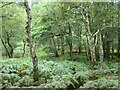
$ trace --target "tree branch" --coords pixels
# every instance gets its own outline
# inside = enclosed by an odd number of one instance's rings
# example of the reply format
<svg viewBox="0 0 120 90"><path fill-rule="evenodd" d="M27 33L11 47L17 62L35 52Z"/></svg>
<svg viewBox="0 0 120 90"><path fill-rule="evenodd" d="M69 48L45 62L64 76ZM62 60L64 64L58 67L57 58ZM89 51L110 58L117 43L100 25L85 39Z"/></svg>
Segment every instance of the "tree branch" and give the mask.
<svg viewBox="0 0 120 90"><path fill-rule="evenodd" d="M5 4L2 6L0 8L2 8L13 3L14 2L10 2L10 3Z"/></svg>
<svg viewBox="0 0 120 90"><path fill-rule="evenodd" d="M98 28L97 33L96 31L93 35L93 37L97 35L99 32L100 31L101 31L106 28L110 26L106 26L102 28L99 30Z"/></svg>

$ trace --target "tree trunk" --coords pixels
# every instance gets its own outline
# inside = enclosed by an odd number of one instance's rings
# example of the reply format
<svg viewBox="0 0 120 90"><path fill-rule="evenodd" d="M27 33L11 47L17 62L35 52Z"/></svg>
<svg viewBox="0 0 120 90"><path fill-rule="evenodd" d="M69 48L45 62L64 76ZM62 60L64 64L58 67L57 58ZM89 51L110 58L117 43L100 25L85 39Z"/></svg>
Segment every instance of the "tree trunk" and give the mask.
<svg viewBox="0 0 120 90"><path fill-rule="evenodd" d="M23 44L23 52L22 57L24 57L25 53L25 49L26 43L23 39L24 46Z"/></svg>
<svg viewBox="0 0 120 90"><path fill-rule="evenodd" d="M1 36L1 40L4 47L6 51L9 58L11 57L8 49L7 50L7 46L6 46L4 41Z"/></svg>
<svg viewBox="0 0 120 90"><path fill-rule="evenodd" d="M110 41L105 48L105 58L110 58Z"/></svg>
<svg viewBox="0 0 120 90"><path fill-rule="evenodd" d="M89 52L90 51L88 45L87 47L87 42L84 47L85 47L86 55L87 60L91 62L91 60L90 56L91 56Z"/></svg>
<svg viewBox="0 0 120 90"><path fill-rule="evenodd" d="M60 42L59 37L57 37L58 47L57 49L60 50Z"/></svg>
<svg viewBox="0 0 120 90"><path fill-rule="evenodd" d="M68 40L69 50L70 50L69 53L71 60L73 59L72 52L72 47L73 49L72 43L72 39L71 41L72 37L72 31L70 25L68 26L69 30L69 42Z"/></svg>
<svg viewBox="0 0 120 90"><path fill-rule="evenodd" d="M13 56L13 50L14 50L11 44L10 43L10 37L8 35L7 40L7 42L10 48L10 53L9 51L10 57L11 59Z"/></svg>
<svg viewBox="0 0 120 90"><path fill-rule="evenodd" d="M114 59L114 48L112 44L112 59Z"/></svg>
<svg viewBox="0 0 120 90"><path fill-rule="evenodd" d="M61 44L62 54L64 54L64 36L61 36Z"/></svg>
<svg viewBox="0 0 120 90"><path fill-rule="evenodd" d="M99 53L100 63L102 64L103 63L104 55L103 48L103 44L101 34L101 32L99 32Z"/></svg>
<svg viewBox="0 0 120 90"><path fill-rule="evenodd" d="M79 51L79 54L81 54L81 46L78 47Z"/></svg>
<svg viewBox="0 0 120 90"><path fill-rule="evenodd" d="M118 55L118 58L120 58L120 2L118 2L118 53L117 51Z"/></svg>
<svg viewBox="0 0 120 90"><path fill-rule="evenodd" d="M38 67L38 60L35 52L35 48L34 50L32 39L30 30L31 30L30 26L31 28L31 19L32 19L30 11L32 10L30 8L27 0L24 0L24 4L27 16L26 28L25 26L26 30L27 41L30 49L31 58L32 56L33 68L33 77L34 81L39 81Z"/></svg>
<svg viewBox="0 0 120 90"><path fill-rule="evenodd" d="M89 13L89 7L84 8L82 11L81 9L81 13L83 17L83 19L85 23L86 34L88 42L89 50L90 48L91 61L93 64L94 66L96 64L96 60L95 51L95 46L93 34L92 35L90 28L91 30L90 25L89 16L90 18Z"/></svg>
<svg viewBox="0 0 120 90"><path fill-rule="evenodd" d="M81 49L82 51L81 44L81 32L82 28L79 33L79 36L80 40L78 50L79 50L79 54L81 54Z"/></svg>
<svg viewBox="0 0 120 90"><path fill-rule="evenodd" d="M55 37L52 37L54 48L54 52L56 57L60 57L59 56L56 45L54 38Z"/></svg>

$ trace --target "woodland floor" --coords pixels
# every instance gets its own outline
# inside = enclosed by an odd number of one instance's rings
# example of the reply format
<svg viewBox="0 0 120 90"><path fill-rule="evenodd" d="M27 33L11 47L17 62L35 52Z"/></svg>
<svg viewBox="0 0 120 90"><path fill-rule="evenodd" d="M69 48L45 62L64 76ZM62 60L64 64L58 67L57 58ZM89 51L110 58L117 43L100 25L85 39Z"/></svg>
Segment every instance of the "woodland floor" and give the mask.
<svg viewBox="0 0 120 90"><path fill-rule="evenodd" d="M2 83L3 88L22 88L20 87L27 88L68 88L69 90L75 88L117 88L118 86L118 59L116 58L108 60L109 59L105 59L103 64L103 68L100 68L100 65L95 66L93 67L91 63L85 59L87 58L83 55L74 54L74 60L72 61L69 59L67 55L62 56L58 57L46 56L42 56L38 57L39 59L39 82L33 82L32 73L32 62L30 57L18 58L7 58L3 57L0 61L2 64L0 68L1 69ZM36 86L35 87L35 83L37 83L40 85Z"/></svg>

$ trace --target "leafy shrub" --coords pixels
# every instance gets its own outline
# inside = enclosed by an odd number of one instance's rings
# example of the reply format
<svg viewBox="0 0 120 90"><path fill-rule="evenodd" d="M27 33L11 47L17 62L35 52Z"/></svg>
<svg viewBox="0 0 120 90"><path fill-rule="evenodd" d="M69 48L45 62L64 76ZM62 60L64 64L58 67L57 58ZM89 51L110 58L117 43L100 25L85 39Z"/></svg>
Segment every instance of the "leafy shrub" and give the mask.
<svg viewBox="0 0 120 90"><path fill-rule="evenodd" d="M33 81L34 81L31 77L26 75L27 76L25 76L20 80L19 81L19 86L28 86L33 85Z"/></svg>
<svg viewBox="0 0 120 90"><path fill-rule="evenodd" d="M43 84L39 87L42 88L66 88L70 85L72 85L74 88L76 83L78 84L79 82L74 78L73 77L72 73L71 75L67 75L57 76L52 76L52 79L48 80L46 84Z"/></svg>
<svg viewBox="0 0 120 90"><path fill-rule="evenodd" d="M79 88L117 88L118 86L118 80L109 80L104 77L101 78L97 80L91 81L89 81Z"/></svg>

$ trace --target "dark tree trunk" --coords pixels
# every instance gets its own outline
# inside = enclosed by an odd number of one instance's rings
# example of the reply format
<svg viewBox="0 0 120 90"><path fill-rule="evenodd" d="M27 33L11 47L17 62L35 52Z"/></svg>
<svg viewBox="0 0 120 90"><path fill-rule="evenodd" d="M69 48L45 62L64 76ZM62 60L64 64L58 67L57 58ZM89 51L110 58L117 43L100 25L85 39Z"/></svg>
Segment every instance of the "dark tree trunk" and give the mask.
<svg viewBox="0 0 120 90"><path fill-rule="evenodd" d="M30 50L31 58L32 56L33 68L33 77L34 81L39 81L38 67L38 60L35 52L35 48L34 50L32 39L30 29L31 31L31 21L32 17L31 16L31 11L30 13L31 9L30 8L27 0L24 0L24 4L27 16L26 26L25 29L26 27L26 32L27 40Z"/></svg>
<svg viewBox="0 0 120 90"><path fill-rule="evenodd" d="M72 52L72 47L73 49L72 43L72 39L71 41L72 35L72 31L70 25L69 25L68 29L69 27L69 42L68 40L69 50L70 50L69 53L71 60L73 59Z"/></svg>
<svg viewBox="0 0 120 90"><path fill-rule="evenodd" d="M13 56L13 50L14 50L11 44L10 43L10 37L8 35L7 40L7 42L10 48L10 53L9 51L10 57L11 59Z"/></svg>
<svg viewBox="0 0 120 90"><path fill-rule="evenodd" d="M7 46L6 46L4 41L1 36L1 40L4 47L6 51L9 58L11 58L9 51L7 48Z"/></svg>
<svg viewBox="0 0 120 90"><path fill-rule="evenodd" d="M118 58L120 58L120 29L119 27L118 34L118 53L117 51L118 55Z"/></svg>
<svg viewBox="0 0 120 90"><path fill-rule="evenodd" d="M56 57L60 57L59 56L56 45L54 38L53 36L52 39L54 47L54 52Z"/></svg>
<svg viewBox="0 0 120 90"><path fill-rule="evenodd" d="M58 48L56 49L60 50L60 42L59 37L57 38L58 44Z"/></svg>
<svg viewBox="0 0 120 90"><path fill-rule="evenodd" d="M23 52L22 57L24 57L25 53L25 49L26 43L23 39L24 46L23 44Z"/></svg>
<svg viewBox="0 0 120 90"><path fill-rule="evenodd" d="M82 27L79 31L78 35L80 40L79 43L79 48L78 46L79 52L80 55L81 53L82 49L81 40L81 39Z"/></svg>
<svg viewBox="0 0 120 90"><path fill-rule="evenodd" d="M117 51L118 55L118 58L120 58L120 1L118 4L118 53Z"/></svg>
<svg viewBox="0 0 120 90"><path fill-rule="evenodd" d="M114 48L112 44L112 59L114 59Z"/></svg>
<svg viewBox="0 0 120 90"><path fill-rule="evenodd" d="M64 54L64 36L61 36L61 44L62 54Z"/></svg>
<svg viewBox="0 0 120 90"><path fill-rule="evenodd" d="M77 47L79 48L79 54L81 54L81 46Z"/></svg>
<svg viewBox="0 0 120 90"><path fill-rule="evenodd" d="M110 42L106 45L105 50L105 58L110 58Z"/></svg>

